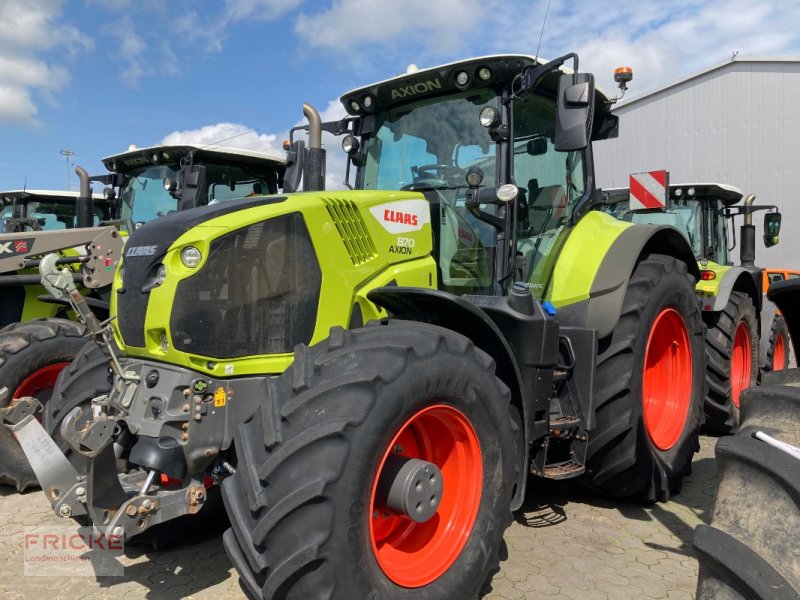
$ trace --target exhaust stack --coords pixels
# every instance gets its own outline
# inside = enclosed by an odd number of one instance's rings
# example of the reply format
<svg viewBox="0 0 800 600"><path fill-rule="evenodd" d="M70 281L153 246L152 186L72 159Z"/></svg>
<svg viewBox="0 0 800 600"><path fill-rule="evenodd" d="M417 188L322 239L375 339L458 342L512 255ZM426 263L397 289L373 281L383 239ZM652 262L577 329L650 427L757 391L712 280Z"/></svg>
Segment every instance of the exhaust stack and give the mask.
<svg viewBox="0 0 800 600"><path fill-rule="evenodd" d="M320 191L325 189L326 151L321 146L321 119L317 110L309 104L303 103L303 112L309 123L308 132L308 139L307 160L305 161L303 179L303 187L304 191Z"/></svg>
<svg viewBox="0 0 800 600"><path fill-rule="evenodd" d="M76 201L76 226L80 228L89 227L93 227L93 203L91 193L90 179L86 170L79 166L76 166L75 171L79 178L80 184L79 196Z"/></svg>
<svg viewBox="0 0 800 600"><path fill-rule="evenodd" d="M752 223L752 213L749 209L753 204L756 198L755 194L749 194L744 201L745 210L744 215L744 222L740 229L741 244L740 251L740 263L743 268L753 268L755 261L755 245L756 236L755 227Z"/></svg>

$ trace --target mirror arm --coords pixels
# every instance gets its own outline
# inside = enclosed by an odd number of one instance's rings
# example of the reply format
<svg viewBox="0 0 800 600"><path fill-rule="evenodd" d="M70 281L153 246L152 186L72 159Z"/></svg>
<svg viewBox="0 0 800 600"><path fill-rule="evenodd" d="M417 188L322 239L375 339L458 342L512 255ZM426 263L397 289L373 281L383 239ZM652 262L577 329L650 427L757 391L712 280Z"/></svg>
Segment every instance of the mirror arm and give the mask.
<svg viewBox="0 0 800 600"><path fill-rule="evenodd" d="M573 74L577 74L579 67L579 59L577 53L569 53L562 56L542 65L528 69L522 73L520 89L515 91L517 95L530 90L534 89L541 79L550 72L559 68L566 62L571 59L573 60Z"/></svg>

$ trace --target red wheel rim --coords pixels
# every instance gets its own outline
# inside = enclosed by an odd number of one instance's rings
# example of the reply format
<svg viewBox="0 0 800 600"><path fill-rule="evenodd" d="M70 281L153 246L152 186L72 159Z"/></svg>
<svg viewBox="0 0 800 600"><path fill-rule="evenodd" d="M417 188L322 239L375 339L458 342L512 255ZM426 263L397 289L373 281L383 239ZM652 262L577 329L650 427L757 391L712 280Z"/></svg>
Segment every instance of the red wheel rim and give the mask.
<svg viewBox="0 0 800 600"><path fill-rule="evenodd" d="M67 362L59 362L38 369L32 373L18 386L13 395L12 402L22 397L31 396L41 400L44 399L49 399L55 384L56 379L61 371L71 363Z"/></svg>
<svg viewBox="0 0 800 600"><path fill-rule="evenodd" d="M785 368L785 362L786 358L785 354L786 350L783 335L779 334L776 338L773 353L773 371L782 370Z"/></svg>
<svg viewBox="0 0 800 600"><path fill-rule="evenodd" d="M371 546L376 560L386 576L398 585L409 588L417 588L428 584L440 577L456 560L466 544L475 522L480 502L483 482L482 458L476 433L467 418L454 407L443 405L434 405L417 412L399 430L382 456L371 490L370 504L371 516L369 526ZM440 505L435 515L425 523L417 523L406 517L390 513L376 507L375 496L380 475L390 453L399 451L401 455L434 463L441 471L444 485Z"/></svg>
<svg viewBox="0 0 800 600"><path fill-rule="evenodd" d="M736 329L732 354L731 357L731 371L730 375L731 385L732 400L735 406L739 407L741 391L749 386L751 379L752 357L752 349L750 333L748 324L744 321L740 321Z"/></svg>
<svg viewBox="0 0 800 600"><path fill-rule="evenodd" d="M692 357L688 331L681 315L674 309L668 308L661 311L655 320L651 329L646 347L642 390L643 400L643 413L646 430L653 444L660 450L668 450L677 442L684 428L691 402L692 384Z"/></svg>

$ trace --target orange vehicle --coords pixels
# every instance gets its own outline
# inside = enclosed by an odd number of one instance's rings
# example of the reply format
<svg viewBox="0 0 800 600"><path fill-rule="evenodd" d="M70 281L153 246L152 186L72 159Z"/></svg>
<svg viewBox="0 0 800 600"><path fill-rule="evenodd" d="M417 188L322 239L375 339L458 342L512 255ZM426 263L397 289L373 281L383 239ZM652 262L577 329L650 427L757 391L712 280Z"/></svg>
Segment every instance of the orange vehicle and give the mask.
<svg viewBox="0 0 800 600"><path fill-rule="evenodd" d="M771 365L772 370L779 370L787 368L789 363L789 356L790 348L788 331L783 318L778 311L778 315L773 323L768 350L767 365ZM766 268L762 270L762 289L765 294L771 284L781 281L796 279L800 279L800 270Z"/></svg>

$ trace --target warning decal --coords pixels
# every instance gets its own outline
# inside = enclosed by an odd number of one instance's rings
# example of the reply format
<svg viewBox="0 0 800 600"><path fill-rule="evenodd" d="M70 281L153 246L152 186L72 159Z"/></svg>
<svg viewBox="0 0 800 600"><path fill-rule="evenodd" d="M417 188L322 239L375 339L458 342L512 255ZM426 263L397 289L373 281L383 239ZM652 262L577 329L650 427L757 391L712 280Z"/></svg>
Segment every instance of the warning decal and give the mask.
<svg viewBox="0 0 800 600"><path fill-rule="evenodd" d="M632 174L630 176L630 210L655 209L662 209L666 207L669 173L665 170L647 172Z"/></svg>

